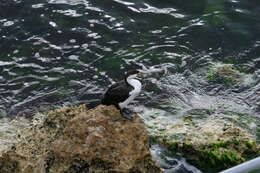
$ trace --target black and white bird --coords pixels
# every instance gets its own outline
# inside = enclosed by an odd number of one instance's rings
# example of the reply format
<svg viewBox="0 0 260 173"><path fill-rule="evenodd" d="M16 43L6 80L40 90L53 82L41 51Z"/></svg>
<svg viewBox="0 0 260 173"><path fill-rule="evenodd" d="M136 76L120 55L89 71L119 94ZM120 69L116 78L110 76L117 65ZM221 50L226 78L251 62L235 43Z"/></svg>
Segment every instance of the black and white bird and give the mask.
<svg viewBox="0 0 260 173"><path fill-rule="evenodd" d="M131 101L132 101L138 96L141 91L142 85L139 79L142 75L139 71L135 70L134 70L129 72L125 75L125 79L119 82L113 84L108 88L103 97L101 101L102 104L107 105L112 105L116 106L117 109L119 109L123 117L124 117L131 120L132 118L129 114L125 114L123 111Z"/></svg>

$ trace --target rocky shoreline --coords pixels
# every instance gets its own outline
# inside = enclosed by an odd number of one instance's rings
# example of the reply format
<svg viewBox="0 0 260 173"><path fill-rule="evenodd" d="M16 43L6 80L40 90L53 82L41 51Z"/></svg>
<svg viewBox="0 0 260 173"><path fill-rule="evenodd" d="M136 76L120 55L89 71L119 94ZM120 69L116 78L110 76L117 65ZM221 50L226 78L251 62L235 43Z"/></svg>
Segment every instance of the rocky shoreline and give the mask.
<svg viewBox="0 0 260 173"><path fill-rule="evenodd" d="M194 109L184 113L182 118L173 120L171 116L164 113L159 110L150 111L143 117L147 117L146 122L150 136L150 141L153 143L158 143L166 147L174 155L179 154L186 158L188 162L206 173L216 173L244 162L259 156L260 154L259 138L252 132L259 126L247 116L241 116L243 115L236 116L236 114L231 112L216 112L206 109ZM243 130L242 126L250 126L250 125L254 127L245 127ZM246 125L242 123L247 123Z"/></svg>
<svg viewBox="0 0 260 173"><path fill-rule="evenodd" d="M246 130L236 125L234 119L228 121L223 119L223 114L218 118L217 113L204 109L193 110L186 113L183 119L172 121L164 121L164 119L170 118L159 112L149 112L141 115L144 121L136 114L133 121L126 120L120 115L119 111L112 106L109 107L101 105L93 109L88 109L83 105L78 106L66 107L43 113L36 114L27 125L16 131L17 134L9 145L0 151L0 172L7 173L83 173L87 172L100 173L113 172L138 173L158 173L163 171L157 164L152 157L149 150L149 143L157 143L165 147L173 154L179 154L185 157L189 163L206 172L217 172L236 165L260 155L260 146L257 140L257 137L251 134Z"/></svg>

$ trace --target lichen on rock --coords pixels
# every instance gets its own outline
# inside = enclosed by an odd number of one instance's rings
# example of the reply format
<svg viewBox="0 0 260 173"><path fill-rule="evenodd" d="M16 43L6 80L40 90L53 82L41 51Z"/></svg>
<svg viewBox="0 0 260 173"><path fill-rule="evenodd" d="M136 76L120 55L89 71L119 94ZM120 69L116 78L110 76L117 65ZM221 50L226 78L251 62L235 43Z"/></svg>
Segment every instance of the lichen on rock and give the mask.
<svg viewBox="0 0 260 173"><path fill-rule="evenodd" d="M136 115L132 121L123 118L118 110L112 106L99 106L94 109L88 110L83 106L68 107L55 110L46 113L35 115L30 126L21 132L19 142L9 150L4 152L0 158L0 172L11 173L34 173L32 172L42 173L46 172L53 173L77 173L98 172L102 173L111 172L125 172L158 173L162 171L155 163L151 157L149 150L148 135L144 124L141 119Z"/></svg>

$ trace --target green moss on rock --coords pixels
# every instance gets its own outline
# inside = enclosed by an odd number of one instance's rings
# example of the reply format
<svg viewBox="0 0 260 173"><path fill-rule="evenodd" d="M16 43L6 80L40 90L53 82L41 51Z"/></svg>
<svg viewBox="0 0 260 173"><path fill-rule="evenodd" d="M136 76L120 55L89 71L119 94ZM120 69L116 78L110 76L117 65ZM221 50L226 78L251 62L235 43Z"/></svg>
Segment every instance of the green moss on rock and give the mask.
<svg viewBox="0 0 260 173"><path fill-rule="evenodd" d="M204 161L199 163L202 164L199 166L206 167L207 169L211 168L213 168L216 170L221 170L224 168L228 168L240 163L244 161L244 159L235 151L223 148L218 148L214 149L211 149L205 150L200 153L200 160ZM207 165L203 164L206 160L207 161Z"/></svg>
<svg viewBox="0 0 260 173"><path fill-rule="evenodd" d="M157 142L159 137L157 136L149 136L148 140L149 138L149 142L150 144L153 143Z"/></svg>
<svg viewBox="0 0 260 173"><path fill-rule="evenodd" d="M236 70L235 70L231 64L216 64L218 65L214 65L205 76L211 84L212 83L223 84L226 86L231 86L235 84L239 83L240 79L240 73Z"/></svg>
<svg viewBox="0 0 260 173"><path fill-rule="evenodd" d="M164 140L158 137L153 138L153 142L158 141L156 142L163 143L172 153L180 153L192 164L204 171L208 171L217 172L234 166L244 162L244 161L252 159L258 155L259 155L260 148L258 144L254 141L239 140L233 139L226 141L222 141L210 143L202 145L196 145L192 143L186 142L170 141Z"/></svg>
<svg viewBox="0 0 260 173"><path fill-rule="evenodd" d="M216 173L222 170L229 168L256 157L260 155L260 146L256 140L256 136L248 133L248 132L232 123L221 119L210 119L210 117L203 119L203 124L201 121L197 121L196 116L189 119L177 120L174 123L163 126L164 130L160 131L161 125L152 129L148 129L151 135L150 141L159 143L165 146L174 155L178 153L184 156L188 162L206 173Z"/></svg>

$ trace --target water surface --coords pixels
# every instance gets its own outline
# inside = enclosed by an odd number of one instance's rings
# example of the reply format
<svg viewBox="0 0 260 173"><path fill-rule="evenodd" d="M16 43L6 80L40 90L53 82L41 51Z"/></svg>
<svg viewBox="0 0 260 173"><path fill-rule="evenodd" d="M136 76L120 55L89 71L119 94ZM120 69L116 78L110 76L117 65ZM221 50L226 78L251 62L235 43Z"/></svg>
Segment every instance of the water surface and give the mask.
<svg viewBox="0 0 260 173"><path fill-rule="evenodd" d="M68 99L79 94L91 93L102 90L113 81L119 80L124 72L128 69L137 68L136 64L144 64L148 66L169 63L180 73L188 67L181 65L185 57L190 57L193 62L191 72L195 71L201 64L205 56L211 61L217 61L224 62L230 56L235 57L231 60L237 65L243 66L247 71L252 73L259 69L260 21L259 22L260 9L258 1L239 1L223 0L219 1L207 0L200 0L195 3L191 3L187 1L157 1L151 0L125 1L117 0L109 1L75 0L41 0L36 2L27 0L12 0L0 2L0 69L1 73L0 80L0 104L8 111L22 102L29 102L35 99L41 102L56 102L64 98ZM56 101L57 95L61 96ZM76 96L76 100L81 98Z"/></svg>

